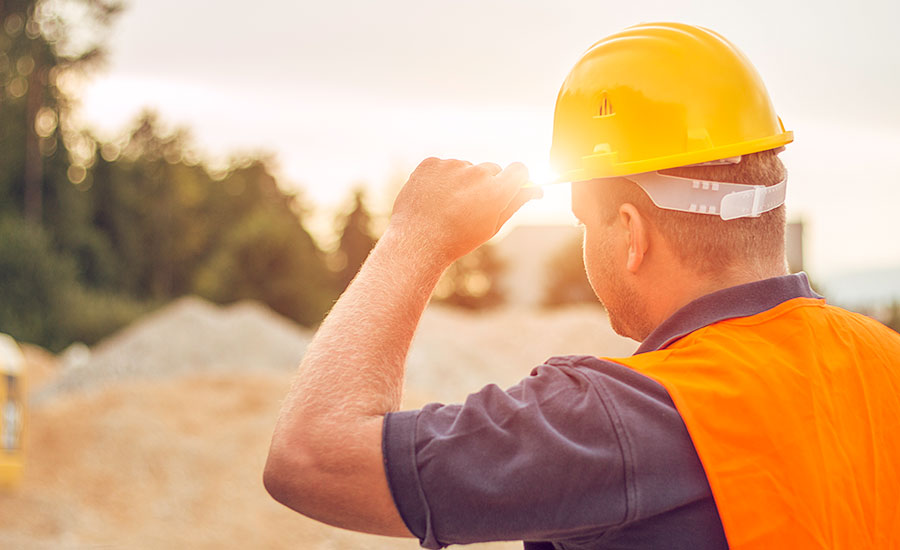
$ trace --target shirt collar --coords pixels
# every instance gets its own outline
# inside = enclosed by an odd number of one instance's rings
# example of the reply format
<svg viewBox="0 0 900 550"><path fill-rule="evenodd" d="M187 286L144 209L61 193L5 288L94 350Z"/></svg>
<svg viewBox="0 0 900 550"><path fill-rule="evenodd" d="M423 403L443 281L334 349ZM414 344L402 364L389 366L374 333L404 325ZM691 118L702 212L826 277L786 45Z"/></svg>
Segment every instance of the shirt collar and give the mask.
<svg viewBox="0 0 900 550"><path fill-rule="evenodd" d="M717 291L694 300L677 311L654 330L642 343L635 354L658 350L666 347L687 334L716 322L733 318L751 316L773 308L788 300L801 297L821 299L810 287L806 273L801 272L796 274L777 277L753 282Z"/></svg>

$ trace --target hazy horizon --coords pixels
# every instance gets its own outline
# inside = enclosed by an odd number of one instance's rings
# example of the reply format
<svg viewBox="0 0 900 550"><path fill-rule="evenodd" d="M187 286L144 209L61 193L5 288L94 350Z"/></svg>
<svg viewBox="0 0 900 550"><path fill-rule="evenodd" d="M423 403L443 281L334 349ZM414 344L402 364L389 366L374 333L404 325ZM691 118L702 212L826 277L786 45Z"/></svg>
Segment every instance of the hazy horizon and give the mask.
<svg viewBox="0 0 900 550"><path fill-rule="evenodd" d="M660 1L611 8L588 2L455 2L451 5L407 1L294 4L259 0L251 13L233 1L131 0L109 35L107 67L93 75L82 90L81 122L105 140L122 134L142 109L154 109L168 126L190 128L199 151L217 160L238 152L268 151L276 155L280 179L299 188L316 210L310 228L323 240L336 211L346 206L351 189L364 183L371 189L372 207L383 212L389 208L389 195L420 159L430 156L455 157L478 162L525 162L537 182L546 177L554 101L562 80L583 51L601 37L643 20L678 20L710 27L732 40L750 57L764 78L778 112L796 139L782 156L790 171L787 202L789 219L806 222L806 266L817 276L900 264L900 246L892 242L900 227L891 207L900 200L900 116L900 47L891 27L900 17L898 3L868 1L853 11L819 3L758 2L750 9L739 3L683 2L676 6ZM514 217L513 223L570 223L567 186L553 186L543 202L532 204Z"/></svg>

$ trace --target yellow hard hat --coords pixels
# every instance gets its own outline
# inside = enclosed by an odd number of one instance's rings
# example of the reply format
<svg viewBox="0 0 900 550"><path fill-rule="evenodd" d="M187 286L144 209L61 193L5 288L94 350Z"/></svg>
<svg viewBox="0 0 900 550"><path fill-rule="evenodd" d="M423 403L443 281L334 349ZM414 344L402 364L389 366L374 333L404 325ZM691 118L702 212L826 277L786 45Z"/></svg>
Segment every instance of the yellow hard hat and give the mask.
<svg viewBox="0 0 900 550"><path fill-rule="evenodd" d="M561 87L555 109L551 162L561 181L582 181L597 178L623 176L713 161L780 147L793 141L793 133L785 130L773 107L761 78L746 56L719 34L701 27L675 23L653 23L634 26L601 40L588 49L571 71Z"/></svg>

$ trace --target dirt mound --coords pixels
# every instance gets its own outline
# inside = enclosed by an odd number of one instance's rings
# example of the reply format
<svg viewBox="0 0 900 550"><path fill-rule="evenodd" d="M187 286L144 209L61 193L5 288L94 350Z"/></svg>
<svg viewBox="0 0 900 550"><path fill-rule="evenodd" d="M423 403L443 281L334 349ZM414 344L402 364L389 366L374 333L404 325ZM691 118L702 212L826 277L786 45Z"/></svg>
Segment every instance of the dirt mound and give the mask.
<svg viewBox="0 0 900 550"><path fill-rule="evenodd" d="M604 311L598 307L584 306L547 311L498 310L481 313L473 313L441 307L428 307L421 321L407 361L407 391L426 396L433 401L456 402L487 384L493 383L505 388L516 383L551 356L581 354L615 356L629 355L638 347L634 341L616 335L610 328Z"/></svg>
<svg viewBox="0 0 900 550"><path fill-rule="evenodd" d="M349 532L319 524L282 507L264 492L261 476L275 418L293 374L285 372L259 370L248 374L231 371L182 374L159 380L127 380L93 389L64 393L32 411L26 448L27 464L24 482L17 492L0 496L0 548L74 548L97 547L154 549L184 548L231 549L417 549L416 540L398 540ZM510 543L472 546L482 550L513 550L522 544Z"/></svg>
<svg viewBox="0 0 900 550"><path fill-rule="evenodd" d="M218 306L195 297L186 297L137 321L132 325L97 344L87 355L74 354L78 359L63 365L63 371L57 380L32 397L37 404L58 392L87 387L133 377L161 377L176 373L209 369L240 369L271 368L293 370L299 363L312 334L256 302L243 302L227 307Z"/></svg>
<svg viewBox="0 0 900 550"><path fill-rule="evenodd" d="M70 367L35 392L43 398L32 399L27 434L25 480L16 493L0 494L0 548L191 548L410 549L419 548L416 540L397 540L342 531L308 520L275 503L263 490L261 475L275 418L310 334L254 303L223 308L195 299L184 299L141 320L97 346L79 367ZM505 386L515 383L551 355L565 353L628 354L636 345L612 334L601 311L589 308L543 313L500 311L476 315L432 306L426 313L410 354L404 409L435 401L458 401L490 381ZM472 545L477 550L510 550L521 547L521 542ZM34 352L49 371L52 359Z"/></svg>
<svg viewBox="0 0 900 550"><path fill-rule="evenodd" d="M25 373L27 385L29 391L34 391L55 379L59 371L59 362L55 356L43 348L33 345L20 343L19 346L25 359L25 364L26 368Z"/></svg>
<svg viewBox="0 0 900 550"><path fill-rule="evenodd" d="M293 513L269 498L262 487L261 474L274 421L291 374L259 371L248 377L233 372L178 375L167 380L135 380L91 390L61 394L55 401L33 411L27 448L28 461L24 483L17 494L0 495L0 547L5 548L219 548L417 548L415 541L398 542L331 529Z"/></svg>

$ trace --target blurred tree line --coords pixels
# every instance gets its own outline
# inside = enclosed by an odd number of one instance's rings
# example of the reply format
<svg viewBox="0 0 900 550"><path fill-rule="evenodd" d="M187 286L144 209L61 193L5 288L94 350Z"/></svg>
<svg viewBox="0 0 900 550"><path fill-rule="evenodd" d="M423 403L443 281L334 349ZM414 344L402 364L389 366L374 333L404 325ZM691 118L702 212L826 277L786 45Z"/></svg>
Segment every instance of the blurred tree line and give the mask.
<svg viewBox="0 0 900 550"><path fill-rule="evenodd" d="M0 331L57 351L73 341L92 343L149 310L183 294L196 294L220 303L253 298L306 326L317 324L355 274L376 241L362 192L356 192L350 212L338 219L339 245L331 254L321 250L304 227L305 208L300 197L281 189L262 158L237 160L225 172L212 174L191 151L185 133L165 134L153 113L145 114L123 140L103 144L73 125L69 83L95 69L103 58L102 33L122 7L111 0L0 0ZM472 307L498 302L496 287L451 282L443 300ZM449 279L493 278L489 252L479 251L479 258L487 258L488 268L477 258L454 270Z"/></svg>
<svg viewBox="0 0 900 550"><path fill-rule="evenodd" d="M126 136L112 142L101 142L72 123L72 83L96 69L102 61L104 32L122 7L113 0L0 0L0 332L58 351L76 340L91 344L144 313L184 294L196 294L219 303L254 298L307 327L317 324L356 273L377 240L362 190L355 191L346 212L338 216L335 229L340 236L335 250L322 251L303 225L308 213L300 196L279 187L264 158L237 159L224 171L212 172L191 149L186 132L165 133L154 114L145 112ZM488 244L451 266L439 284L434 299L465 308L491 307L504 302L498 280L505 267Z"/></svg>
<svg viewBox="0 0 900 550"><path fill-rule="evenodd" d="M146 113L127 137L114 143L101 143L73 125L69 84L94 69L104 56L98 40L121 6L108 0L0 0L0 213L0 331L57 350L76 340L92 343L146 311L182 294L194 293L222 303L248 298L264 301L275 310L308 326L320 320L341 289L324 262L324 255L303 226L301 199L280 189L263 159L244 159L214 177L190 151L184 132L164 136L154 115Z"/></svg>

